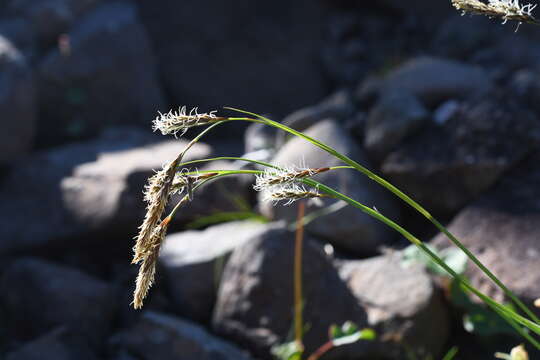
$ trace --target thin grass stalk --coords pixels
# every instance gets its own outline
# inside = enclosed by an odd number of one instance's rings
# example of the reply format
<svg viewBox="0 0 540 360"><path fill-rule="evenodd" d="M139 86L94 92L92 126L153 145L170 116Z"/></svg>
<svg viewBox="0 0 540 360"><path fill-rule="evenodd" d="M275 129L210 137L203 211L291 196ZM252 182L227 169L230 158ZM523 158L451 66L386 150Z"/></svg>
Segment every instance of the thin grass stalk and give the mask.
<svg viewBox="0 0 540 360"><path fill-rule="evenodd" d="M302 339L303 335L303 323L302 306L303 302L302 287L302 254L303 232L304 229L302 219L304 218L305 210L305 201L300 201L298 206L297 227L295 237L294 269L294 312L295 340L299 348L303 350L303 343Z"/></svg>
<svg viewBox="0 0 540 360"><path fill-rule="evenodd" d="M486 274L522 311L538 324L540 324L540 319L516 296L486 267L465 246L425 209L411 198L396 187L384 179L345 155L344 155L327 145L317 140L287 126L264 117L257 114L238 109L226 107L228 109L256 117L258 119L248 118L227 118L231 121L248 121L262 123L277 128L304 139L341 160L388 190L401 199L406 203L425 217L436 226L438 230L445 234L454 244L466 254L468 258Z"/></svg>
<svg viewBox="0 0 540 360"><path fill-rule="evenodd" d="M474 294L512 325L516 330L536 347L540 350L540 345L537 341L511 321L522 325L540 336L540 326L516 313L508 308L482 293L469 283L467 279L453 271L445 262L434 253L420 240L399 225L378 212L339 192L323 184L311 179L301 179L305 184L317 188L321 191L337 199L342 200L359 209L389 226L399 233L422 250L433 261L444 269L460 284L466 289ZM223 176L239 174L262 174L264 171L256 170L209 170L209 172L215 172L219 174L214 177L206 180L197 186L201 186L206 182L219 177ZM243 160L250 162L253 160L247 159ZM267 164L270 166L275 167L274 165ZM243 158L237 158L238 161Z"/></svg>

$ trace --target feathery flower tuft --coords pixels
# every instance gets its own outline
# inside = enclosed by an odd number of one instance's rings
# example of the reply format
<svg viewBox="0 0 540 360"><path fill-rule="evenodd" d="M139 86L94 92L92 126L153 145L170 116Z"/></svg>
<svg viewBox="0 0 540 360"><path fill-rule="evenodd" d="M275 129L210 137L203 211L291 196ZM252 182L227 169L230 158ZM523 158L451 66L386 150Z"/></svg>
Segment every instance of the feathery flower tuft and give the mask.
<svg viewBox="0 0 540 360"><path fill-rule="evenodd" d="M277 186L270 187L269 189L265 189L265 197L262 199L265 201L272 201L273 203L277 203L280 201L285 201L285 205L289 205L298 200L303 199L315 199L320 198L326 195L321 194L315 189L307 189L302 185L292 182L289 183L285 183Z"/></svg>
<svg viewBox="0 0 540 360"><path fill-rule="evenodd" d="M181 137L188 129L192 127L204 125L225 119L225 118L215 116L216 110L205 113L198 113L198 108L193 108L188 114L186 106L182 106L178 111L170 111L164 114L159 112L159 116L153 122L153 131L159 131L164 135L172 134L176 136L179 132Z"/></svg>
<svg viewBox="0 0 540 360"><path fill-rule="evenodd" d="M517 21L520 23L538 23L532 14L532 11L538 6L531 4L521 5L518 0L490 0L486 3L476 0L452 0L452 4L456 9L461 10L465 13L484 15L490 17L503 18L503 24L509 20Z"/></svg>
<svg viewBox="0 0 540 360"><path fill-rule="evenodd" d="M327 167L321 168L303 168L289 167L291 168L279 169L265 169L264 174L256 176L256 182L253 189L257 191L262 191L276 185L288 183L301 179L311 177L317 174L331 170Z"/></svg>
<svg viewBox="0 0 540 360"><path fill-rule="evenodd" d="M159 226L154 229L150 238L146 251L142 265L140 266L138 275L136 281L136 287L134 293L133 305L136 310L142 308L143 302L148 293L148 292L154 281L155 275L155 271L160 248L164 240L170 222L170 218L168 217L161 222Z"/></svg>

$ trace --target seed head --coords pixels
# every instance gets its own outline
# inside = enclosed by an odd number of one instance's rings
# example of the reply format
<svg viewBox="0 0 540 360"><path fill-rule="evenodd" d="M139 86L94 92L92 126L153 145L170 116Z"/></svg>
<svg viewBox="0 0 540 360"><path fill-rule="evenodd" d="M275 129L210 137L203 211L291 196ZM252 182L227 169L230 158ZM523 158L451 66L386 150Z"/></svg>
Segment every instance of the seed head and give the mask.
<svg viewBox="0 0 540 360"><path fill-rule="evenodd" d="M176 136L179 132L181 137L189 128L208 124L214 122L225 119L225 118L215 116L216 110L205 113L198 113L198 108L194 108L187 112L186 106L182 106L178 111L170 111L164 114L159 112L159 116L157 116L153 123L153 131L159 131L164 135L172 134Z"/></svg>
<svg viewBox="0 0 540 360"><path fill-rule="evenodd" d="M320 198L325 196L319 193L317 189L306 189L303 185L299 185L298 183L291 182L280 185L271 187L265 191L265 197L262 199L265 201L272 201L275 205L280 201L285 201L284 205L289 205L298 200L303 199L315 199Z"/></svg>
<svg viewBox="0 0 540 360"><path fill-rule="evenodd" d="M257 191L262 191L276 185L284 184L296 181L300 179L311 177L317 174L330 170L329 168L304 168L290 167L292 168L278 169L265 169L264 173L256 177L256 182L253 188Z"/></svg>
<svg viewBox="0 0 540 360"><path fill-rule="evenodd" d="M155 228L151 236L143 258L143 262L140 267L136 282L136 287L134 293L133 305L135 309L139 309L143 306L143 301L147 295L150 288L154 282L156 266L160 248L165 238L170 220L170 218L166 218L159 226Z"/></svg>
<svg viewBox="0 0 540 360"><path fill-rule="evenodd" d="M518 0L490 0L486 3L476 0L452 0L453 6L464 13L468 12L472 14L484 15L490 17L495 17L503 19L503 24L510 20L518 21L520 23L537 23L537 21L532 14L532 11L538 6L531 4L521 5Z"/></svg>

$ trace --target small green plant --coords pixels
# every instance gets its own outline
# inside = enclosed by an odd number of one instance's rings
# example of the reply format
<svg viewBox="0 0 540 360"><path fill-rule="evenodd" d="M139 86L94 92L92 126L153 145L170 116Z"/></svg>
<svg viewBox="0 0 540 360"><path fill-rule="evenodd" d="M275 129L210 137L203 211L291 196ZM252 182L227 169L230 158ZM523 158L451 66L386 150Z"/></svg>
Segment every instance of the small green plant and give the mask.
<svg viewBox="0 0 540 360"><path fill-rule="evenodd" d="M171 112L159 116L154 122L154 129L166 134L182 134L192 127L209 126L195 137L181 153L150 179L145 191L145 200L147 204L147 213L140 230L134 249L133 263L140 264L139 274L137 278L133 304L135 308L141 308L144 300L153 281L158 254L171 220L183 205L195 197L197 189L209 181L232 175L248 174L257 176L256 189L267 191L267 199L276 203L282 201L289 203L302 199L315 199L326 197L341 200L380 221L406 238L433 262L450 275L459 286L480 299L536 348L540 349L540 343L532 334L540 335L540 319L520 300L452 234L424 208L403 192L359 163L325 144L303 133L259 115L245 111L232 108L226 109L242 113L240 117L217 117L214 112L200 114L195 110L188 114L184 107L178 112ZM431 248L404 228L378 211L357 201L334 189L312 179L313 175L323 171L352 171L360 172L388 190L425 217L453 242L461 252L504 292L522 314L511 308L494 300L473 286L465 276L458 272ZM316 169L295 167L283 168L273 164L236 157L223 157L182 162L183 155L207 133L221 125L233 121L242 121L258 123L273 127L305 140L332 155L343 162L343 166ZM267 169L265 170L221 170L196 171L186 170L188 166L198 163L224 159L236 160L254 163ZM165 208L173 192L184 195L171 213L164 217Z"/></svg>

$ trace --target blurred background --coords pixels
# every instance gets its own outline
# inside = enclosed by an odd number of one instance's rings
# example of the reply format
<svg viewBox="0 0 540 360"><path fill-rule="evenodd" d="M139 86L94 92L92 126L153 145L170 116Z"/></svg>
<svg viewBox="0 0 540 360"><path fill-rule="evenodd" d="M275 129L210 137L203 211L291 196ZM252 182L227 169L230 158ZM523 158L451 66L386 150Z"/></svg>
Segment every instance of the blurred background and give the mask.
<svg viewBox="0 0 540 360"><path fill-rule="evenodd" d="M476 16L461 16L447 0L322 1L107 0L1 0L0 11L0 359L272 359L271 347L291 340L293 235L281 221L295 222L297 207L274 207L259 200L250 178L229 178L204 187L177 216L161 253L156 282L141 312L130 307L138 267L130 264L134 237L146 211L141 195L147 178L181 151L196 130L177 140L152 133L151 123L158 113L184 106L204 112L230 106L264 114L329 144L391 181L445 222L454 233L530 307L540 295L540 153L540 27L507 23ZM377 340L338 348L322 359L440 359L453 345L459 348L457 359L492 359L495 351L507 352L522 341L507 325L464 293L392 231L355 210L324 203L332 211L305 226L304 263L306 349L312 350L326 341L328 326L349 320L377 331ZM338 162L303 142L257 125L224 124L189 151L186 160L218 156L241 156L289 165L328 166ZM445 249L450 244L425 220L360 174L345 171L322 175L318 178L387 215L430 244L484 291L503 302L503 295L457 252ZM207 168L239 168L239 163L224 161ZM308 205L308 213L322 209Z"/></svg>

